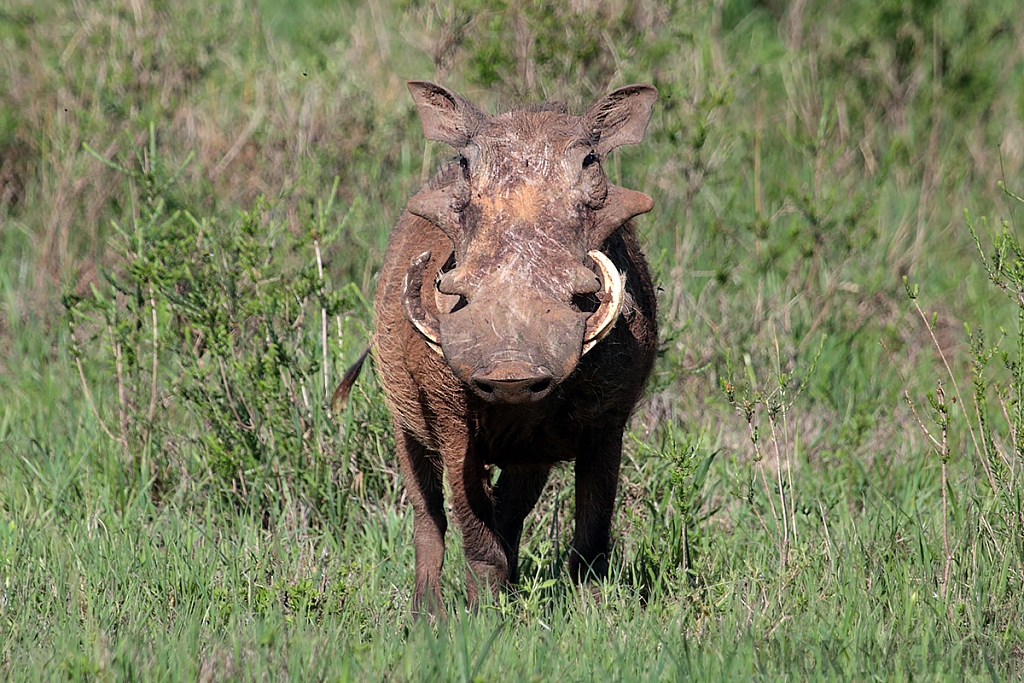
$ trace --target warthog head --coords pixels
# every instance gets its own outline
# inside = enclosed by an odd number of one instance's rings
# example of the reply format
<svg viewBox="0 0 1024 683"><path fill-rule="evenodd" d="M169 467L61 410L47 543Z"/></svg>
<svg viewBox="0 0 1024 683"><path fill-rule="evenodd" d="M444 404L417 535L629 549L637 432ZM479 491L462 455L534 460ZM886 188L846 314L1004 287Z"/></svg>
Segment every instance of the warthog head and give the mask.
<svg viewBox="0 0 1024 683"><path fill-rule="evenodd" d="M619 89L595 103L581 116L570 115L563 105L548 105L489 116L462 97L434 83L415 81L408 83L428 139L449 143L458 153L457 159L408 202L408 211L433 223L451 239L453 252L435 280L434 297L440 314L435 317L422 304L422 287L429 251L410 262L402 298L407 316L458 377L480 397L490 402L520 404L541 400L572 373L582 356L615 326L624 297L624 277L600 249L610 235L632 217L649 211L654 203L648 195L609 184L601 164L613 147L641 142L658 92L652 85L634 85Z"/></svg>

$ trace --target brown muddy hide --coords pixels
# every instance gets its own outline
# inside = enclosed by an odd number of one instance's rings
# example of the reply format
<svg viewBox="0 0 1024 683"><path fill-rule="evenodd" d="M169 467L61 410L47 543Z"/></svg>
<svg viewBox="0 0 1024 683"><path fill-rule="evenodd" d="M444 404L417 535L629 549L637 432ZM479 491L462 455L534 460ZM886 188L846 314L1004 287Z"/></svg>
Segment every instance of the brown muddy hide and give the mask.
<svg viewBox="0 0 1024 683"><path fill-rule="evenodd" d="M649 108L657 93L649 86L631 86L606 97L582 116L573 116L557 104L488 117L456 94L431 83L415 82L410 84L428 138L451 144L459 153L453 163L409 202L408 211L438 226L452 242L452 254L429 288L422 285L428 253L410 261L403 296L408 317L464 384L478 397L491 403L524 404L543 400L573 373L580 359L616 322L623 295L622 277L599 251L606 237L630 218L651 209L652 201L644 194L608 185L600 160L611 148L641 139L648 115L635 116L637 108ZM432 295L434 305L424 305L423 297Z"/></svg>

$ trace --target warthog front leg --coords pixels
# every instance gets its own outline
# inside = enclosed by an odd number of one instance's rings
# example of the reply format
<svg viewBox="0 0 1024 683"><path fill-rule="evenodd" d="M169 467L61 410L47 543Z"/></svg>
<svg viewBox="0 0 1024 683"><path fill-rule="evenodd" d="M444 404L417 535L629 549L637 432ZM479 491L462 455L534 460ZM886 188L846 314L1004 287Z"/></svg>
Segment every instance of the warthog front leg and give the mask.
<svg viewBox="0 0 1024 683"><path fill-rule="evenodd" d="M444 540L447 524L444 508L441 463L436 454L432 458L422 444L396 424L395 428L397 453L406 488L414 513L415 582L411 610L414 616L426 613L433 615L443 615L440 577L444 556Z"/></svg>
<svg viewBox="0 0 1024 683"><path fill-rule="evenodd" d="M624 426L624 422L618 425L584 435L583 443L575 463L576 504L575 529L569 564L570 575L578 582L605 579L608 569L610 546L609 540L611 520L617 490Z"/></svg>
<svg viewBox="0 0 1024 683"><path fill-rule="evenodd" d="M490 471L470 447L461 457L454 454L444 457L452 493L452 505L454 514L463 536L464 551L467 562L467 597L470 604L477 603L481 589L489 589L495 593L508 582L509 572L508 560L496 530L495 506L490 483Z"/></svg>

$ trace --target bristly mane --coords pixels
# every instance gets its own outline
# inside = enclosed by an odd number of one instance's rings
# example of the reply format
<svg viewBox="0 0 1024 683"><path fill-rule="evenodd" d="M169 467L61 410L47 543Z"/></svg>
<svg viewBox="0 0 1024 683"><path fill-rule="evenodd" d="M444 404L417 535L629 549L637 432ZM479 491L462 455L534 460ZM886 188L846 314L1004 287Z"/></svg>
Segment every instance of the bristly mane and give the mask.
<svg viewBox="0 0 1024 683"><path fill-rule="evenodd" d="M532 112L554 112L562 114L568 114L569 110L568 106L565 102L557 101L548 101L532 104L524 108L525 111Z"/></svg>

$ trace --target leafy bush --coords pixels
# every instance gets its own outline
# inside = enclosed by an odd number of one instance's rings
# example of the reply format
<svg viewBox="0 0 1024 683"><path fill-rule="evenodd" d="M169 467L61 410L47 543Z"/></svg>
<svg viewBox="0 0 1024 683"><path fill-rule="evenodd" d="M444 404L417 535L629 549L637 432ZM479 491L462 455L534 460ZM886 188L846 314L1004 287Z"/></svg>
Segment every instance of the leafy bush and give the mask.
<svg viewBox="0 0 1024 683"><path fill-rule="evenodd" d="M124 222L114 222L114 248L119 260L87 297L64 295L70 338L85 392L105 431L133 461L143 482L152 481L154 497L170 494L180 469L237 502L263 509L300 498L318 511L337 506L358 467L350 467L349 448L330 406L331 381L344 361L344 346L362 343L369 305L354 285L334 289L324 274L323 252L342 234L348 215L335 216L334 191L297 232L290 231L270 213L277 199L262 199L228 224L199 217L176 201L174 184L185 168L165 168L151 127L148 147L136 149L128 166L109 162L132 188L132 207ZM101 356L116 385L115 416L107 417L93 398L83 360L94 362Z"/></svg>

